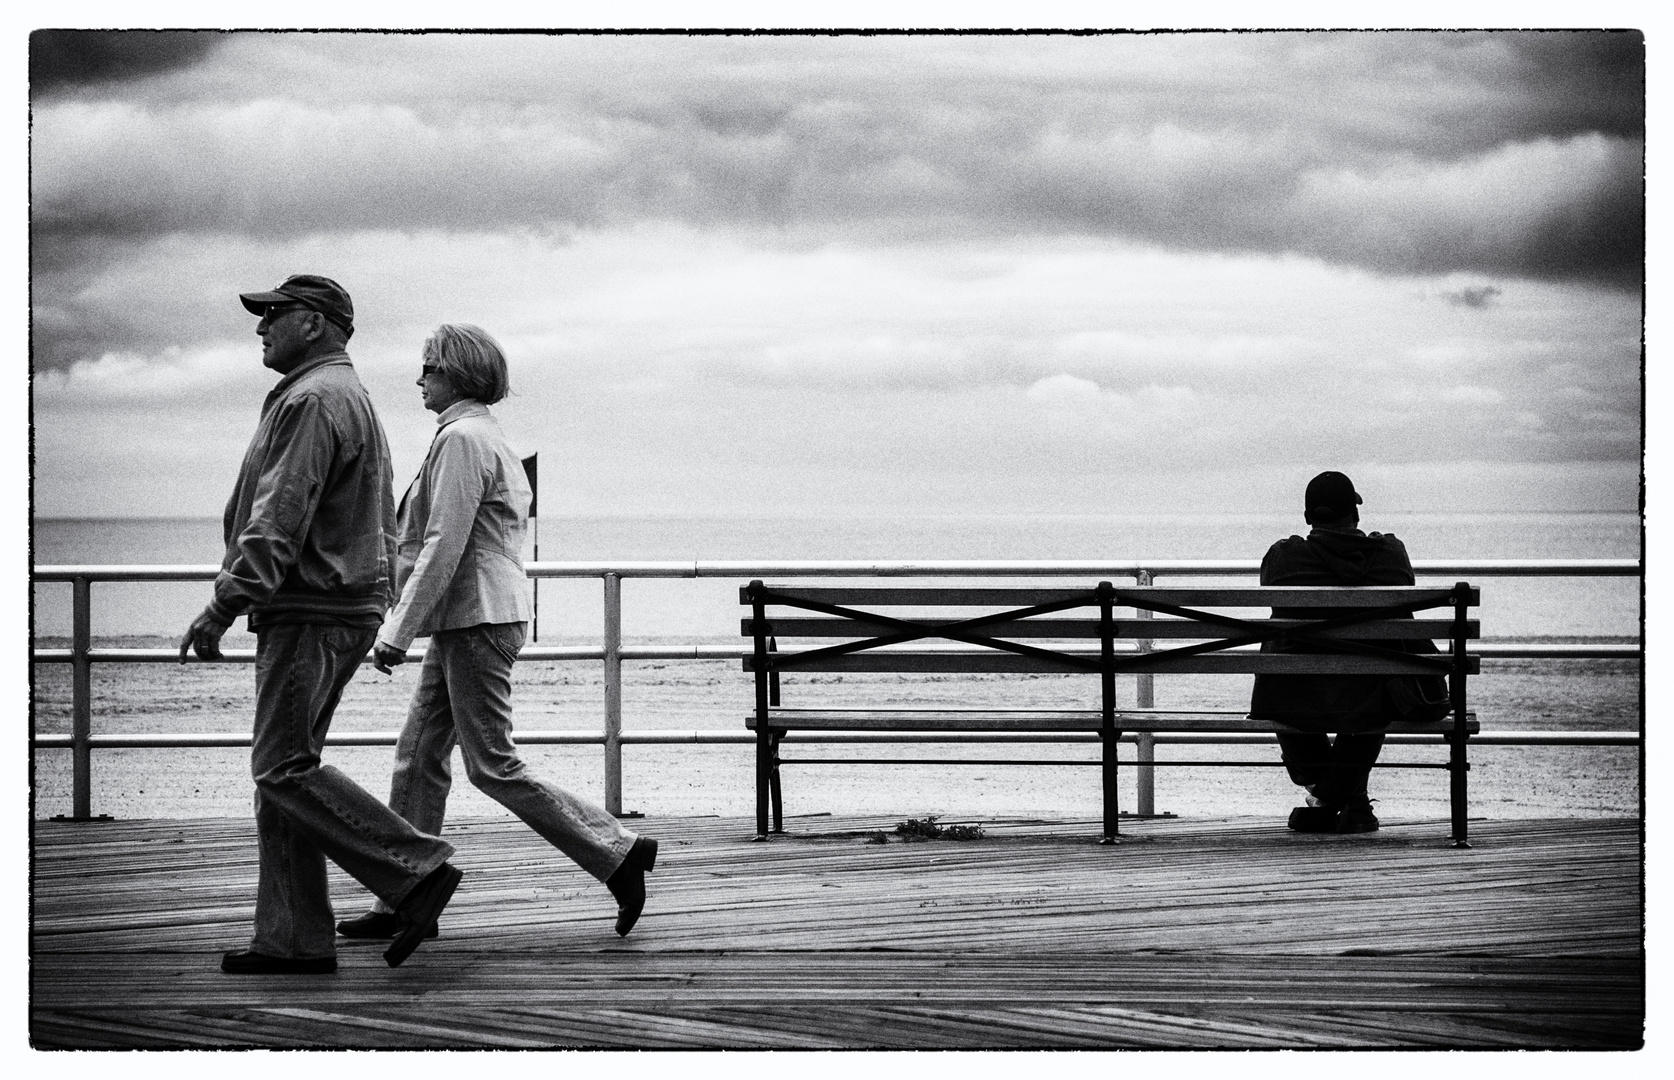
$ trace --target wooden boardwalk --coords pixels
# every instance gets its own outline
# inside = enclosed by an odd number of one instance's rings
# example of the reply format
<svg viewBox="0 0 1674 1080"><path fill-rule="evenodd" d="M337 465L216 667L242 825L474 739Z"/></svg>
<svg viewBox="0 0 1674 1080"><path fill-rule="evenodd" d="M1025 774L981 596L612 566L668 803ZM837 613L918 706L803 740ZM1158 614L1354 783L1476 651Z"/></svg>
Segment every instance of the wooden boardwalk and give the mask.
<svg viewBox="0 0 1674 1080"><path fill-rule="evenodd" d="M895 824L883 818L789 818L790 835L755 844L750 821L710 818L650 818L634 827L663 841L645 918L627 941L614 937L609 894L515 821L476 821L448 827L466 876L441 931L398 970L385 967L377 943L343 943L335 976L232 977L218 973L218 953L247 943L255 889L251 820L35 823L30 1030L35 1047L780 1048L1638 1048L1645 1014L1639 822L1565 819L1473 823L1474 850L1448 848L1445 821L1391 822L1378 834L1342 838L1290 835L1278 819L1124 821L1122 845L1098 847L1096 821L985 821L982 841L869 844L866 834ZM339 874L333 897L343 915L363 910L365 892Z"/></svg>

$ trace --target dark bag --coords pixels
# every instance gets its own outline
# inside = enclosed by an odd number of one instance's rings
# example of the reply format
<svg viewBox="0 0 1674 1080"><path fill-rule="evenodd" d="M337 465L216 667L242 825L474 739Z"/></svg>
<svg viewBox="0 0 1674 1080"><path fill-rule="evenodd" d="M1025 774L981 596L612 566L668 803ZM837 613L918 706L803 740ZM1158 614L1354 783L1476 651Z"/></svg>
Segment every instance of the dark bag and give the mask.
<svg viewBox="0 0 1674 1080"><path fill-rule="evenodd" d="M1446 676L1439 675L1403 675L1389 678L1385 686L1389 699L1402 720L1409 722L1432 722L1445 718L1451 710L1451 700Z"/></svg>
<svg viewBox="0 0 1674 1080"><path fill-rule="evenodd" d="M1390 702L1401 720L1409 722L1433 722L1445 718L1451 712L1451 697L1446 676L1438 673L1433 675L1409 675L1389 677L1384 686ZM1432 641L1425 639L1406 639L1401 641L1380 643L1414 654L1436 654L1438 650Z"/></svg>

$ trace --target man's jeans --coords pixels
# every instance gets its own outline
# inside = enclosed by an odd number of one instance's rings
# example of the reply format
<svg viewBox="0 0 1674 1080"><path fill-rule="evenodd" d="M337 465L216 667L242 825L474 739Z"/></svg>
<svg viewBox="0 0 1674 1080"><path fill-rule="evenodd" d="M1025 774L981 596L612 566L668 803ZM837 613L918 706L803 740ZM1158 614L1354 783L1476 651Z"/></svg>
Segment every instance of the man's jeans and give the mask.
<svg viewBox="0 0 1674 1080"><path fill-rule="evenodd" d="M449 858L454 848L434 836L420 833L339 770L322 764L319 756L339 697L374 640L376 629L314 624L268 626L257 631L256 706L252 756L259 855L259 878L252 950L271 956L306 958L335 956L334 929L325 861L327 857L390 905L399 905L415 885Z"/></svg>
<svg viewBox="0 0 1674 1080"><path fill-rule="evenodd" d="M470 782L513 813L592 876L603 882L619 867L636 838L608 812L528 773L512 741L511 671L525 634L523 623L505 623L441 631L432 635L409 715L398 741L390 807L422 832L437 833L442 827L451 781L451 756L457 742Z"/></svg>

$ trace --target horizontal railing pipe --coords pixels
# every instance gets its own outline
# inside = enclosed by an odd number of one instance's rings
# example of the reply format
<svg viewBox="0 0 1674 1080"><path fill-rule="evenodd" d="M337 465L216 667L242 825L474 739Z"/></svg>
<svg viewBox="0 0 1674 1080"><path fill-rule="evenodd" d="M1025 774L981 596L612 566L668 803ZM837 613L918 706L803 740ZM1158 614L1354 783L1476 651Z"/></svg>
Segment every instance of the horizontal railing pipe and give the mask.
<svg viewBox="0 0 1674 1080"><path fill-rule="evenodd" d="M871 732L794 732L781 736L781 744L813 743L826 744L911 743L964 744L1002 743L1055 745L1065 743L1099 744L1098 731L1041 733ZM100 749L236 748L251 746L249 732L221 733L162 733L98 734L90 737L89 746ZM1469 737L1471 744L1506 745L1638 746L1642 740L1637 733L1617 731L1484 731ZM750 731L726 729L643 729L621 731L620 743L643 745L696 744L726 745L754 744L755 735ZM1196 745L1274 744L1277 738L1269 733L1123 733L1118 741L1136 745L1142 734L1150 734L1155 744ZM606 733L598 730L515 731L514 742L519 745L606 745ZM329 732L325 744L332 746L395 746L399 731ZM1386 745L1446 745L1446 735L1423 733L1390 733L1385 736ZM36 748L65 749L75 745L72 734L39 734L31 740Z"/></svg>

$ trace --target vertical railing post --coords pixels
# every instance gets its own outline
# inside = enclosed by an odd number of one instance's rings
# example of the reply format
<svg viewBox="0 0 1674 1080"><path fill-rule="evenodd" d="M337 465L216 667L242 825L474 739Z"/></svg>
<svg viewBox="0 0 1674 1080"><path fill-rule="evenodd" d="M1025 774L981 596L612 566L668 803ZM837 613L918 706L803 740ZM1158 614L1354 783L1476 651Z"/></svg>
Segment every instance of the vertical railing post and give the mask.
<svg viewBox="0 0 1674 1080"><path fill-rule="evenodd" d="M1136 732L1137 753L1136 780L1136 815L1143 817L1155 816L1154 784L1155 736L1151 731ZM1136 677L1136 708L1149 709L1154 707L1154 676L1150 673L1138 673ZM1149 570L1136 570L1136 585L1146 587L1153 584L1153 575ZM1139 652L1150 652L1153 647L1152 639L1137 639L1135 643ZM1154 615L1149 609L1136 609L1136 617L1149 620Z"/></svg>
<svg viewBox="0 0 1674 1080"><path fill-rule="evenodd" d="M611 815L620 816L622 812L621 737L621 579L618 573L606 573L603 577L604 621L603 632L605 716L604 740L605 808Z"/></svg>
<svg viewBox="0 0 1674 1080"><path fill-rule="evenodd" d="M91 721L90 640L90 578L76 575L72 583L72 819L87 820L91 818L91 773L90 750Z"/></svg>

